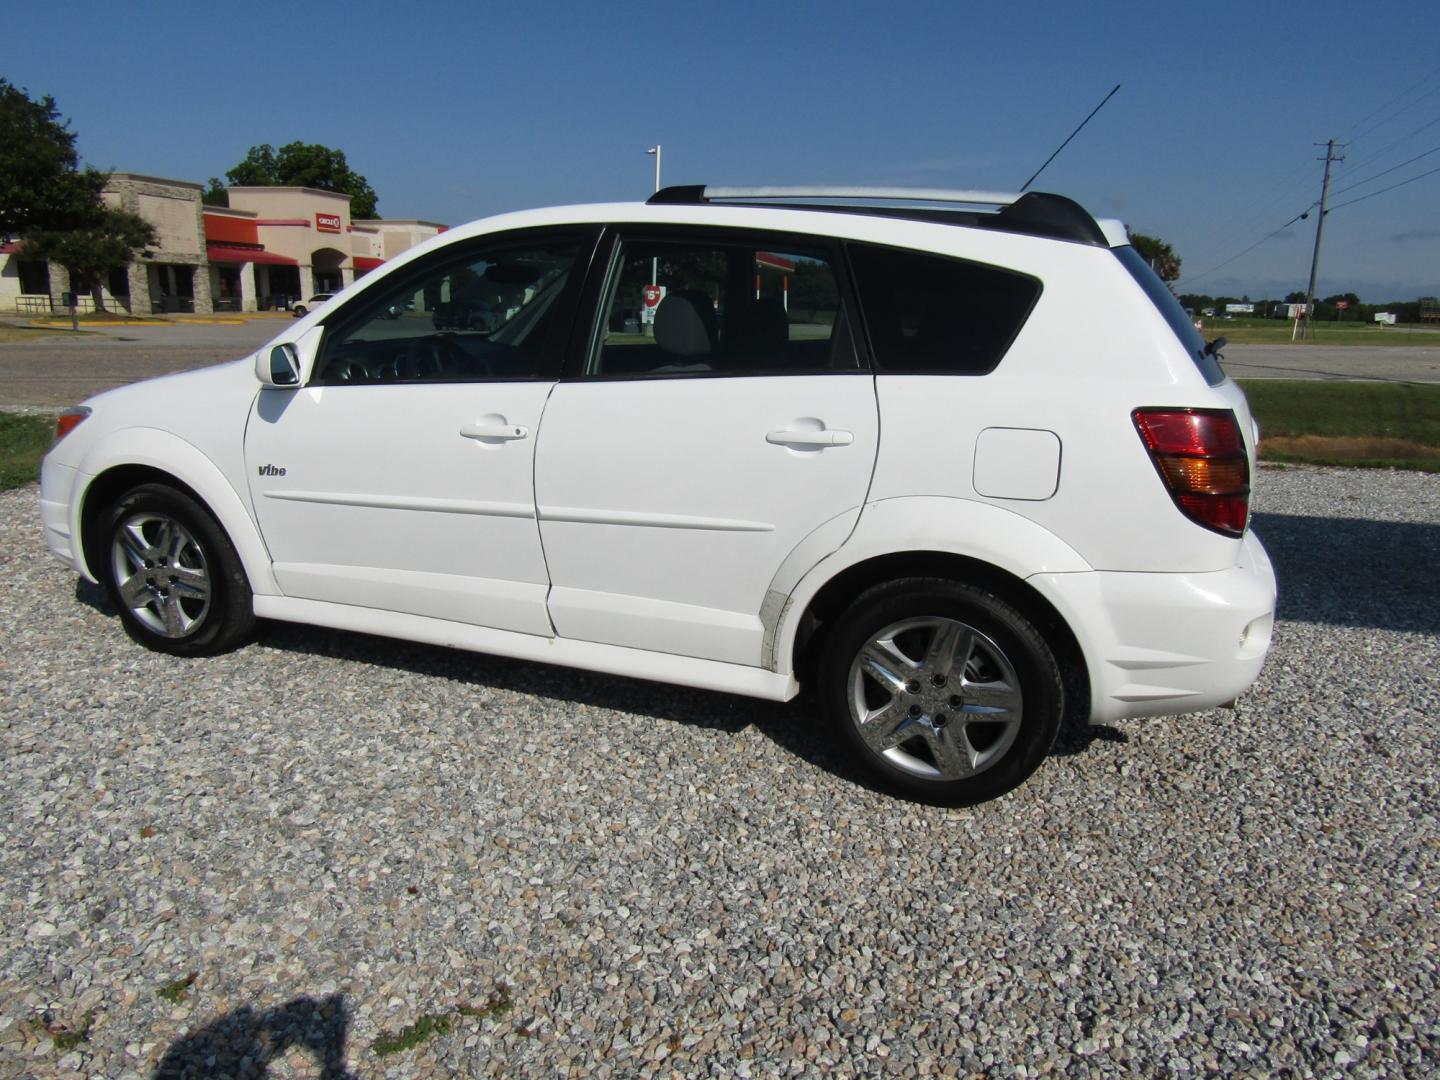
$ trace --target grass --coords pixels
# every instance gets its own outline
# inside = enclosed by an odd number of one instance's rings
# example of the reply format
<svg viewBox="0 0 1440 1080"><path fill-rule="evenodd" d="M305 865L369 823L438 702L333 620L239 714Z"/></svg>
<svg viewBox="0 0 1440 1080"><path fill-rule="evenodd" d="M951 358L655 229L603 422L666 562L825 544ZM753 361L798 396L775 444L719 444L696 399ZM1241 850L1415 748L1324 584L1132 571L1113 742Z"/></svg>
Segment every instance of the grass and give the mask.
<svg viewBox="0 0 1440 1080"><path fill-rule="evenodd" d="M18 326L6 323L0 323L0 343L20 343L33 341L45 337L52 337L62 333L70 333L69 328L37 328Z"/></svg>
<svg viewBox="0 0 1440 1080"><path fill-rule="evenodd" d="M448 1034L453 1024L452 1015L445 1013L423 1014L412 1024L402 1029L396 1034L383 1034L373 1042L372 1049L377 1056L383 1057L414 1048L432 1038Z"/></svg>
<svg viewBox="0 0 1440 1080"><path fill-rule="evenodd" d="M188 995L190 989L198 978L198 972L193 972L182 978L171 981L164 986L156 990L156 996L173 1004L177 1004L183 1001Z"/></svg>
<svg viewBox="0 0 1440 1080"><path fill-rule="evenodd" d="M1314 326L1314 343L1329 346L1356 346L1375 347L1398 346L1440 346L1440 327L1410 324L1392 327L1356 322L1316 322ZM1292 344L1293 323L1287 320L1251 319L1225 319L1205 318L1203 335L1207 340L1222 336L1231 344Z"/></svg>
<svg viewBox="0 0 1440 1080"><path fill-rule="evenodd" d="M38 1035L42 1033L50 1038L55 1049L62 1053L67 1053L88 1041L96 1013L92 1010L86 1013L73 1028L52 1019L48 1011L43 1016L32 1021L22 1021L22 1024Z"/></svg>
<svg viewBox="0 0 1440 1080"><path fill-rule="evenodd" d="M431 1039L449 1034L454 1026L456 1017L471 1019L493 1019L503 1016L513 1008L513 998L509 987L502 983L489 996L485 1003L479 1006L460 1004L453 1011L423 1014L413 1023L394 1033L382 1033L370 1047L379 1058L412 1049Z"/></svg>
<svg viewBox="0 0 1440 1080"><path fill-rule="evenodd" d="M1440 473L1440 385L1378 382L1340 382L1309 380L1240 380L1262 432L1260 456L1263 460L1365 467L1391 467Z"/></svg>
<svg viewBox="0 0 1440 1080"><path fill-rule="evenodd" d="M48 450L54 438L55 420L45 417L0 413L0 490L10 490L38 480L40 460Z"/></svg>

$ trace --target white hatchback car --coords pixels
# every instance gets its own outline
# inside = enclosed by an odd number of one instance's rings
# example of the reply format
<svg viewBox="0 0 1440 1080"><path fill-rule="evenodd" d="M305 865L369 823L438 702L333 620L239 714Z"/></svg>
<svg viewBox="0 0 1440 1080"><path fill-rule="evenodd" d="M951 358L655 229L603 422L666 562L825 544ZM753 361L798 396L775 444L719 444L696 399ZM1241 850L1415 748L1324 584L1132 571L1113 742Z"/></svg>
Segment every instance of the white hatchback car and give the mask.
<svg viewBox="0 0 1440 1080"><path fill-rule="evenodd" d="M293 317L301 318L317 308L331 301L335 294L331 293L319 293L312 296L307 300L297 300L291 307Z"/></svg>
<svg viewBox="0 0 1440 1080"><path fill-rule="evenodd" d="M936 192L670 188L641 203L511 213L450 231L390 262L244 360L103 393L65 416L43 470L41 508L49 548L85 577L104 582L130 635L156 650L198 656L242 643L259 617L311 623L784 701L808 682L835 733L882 782L911 797L951 805L989 799L1018 785L1041 764L1065 715L1097 721L1207 709L1231 701L1255 680L1270 642L1276 587L1267 554L1247 527L1255 429L1243 394L1123 233L1060 196ZM435 312L462 306L493 313L483 325L436 331ZM663 296L651 327L623 318L659 286Z"/></svg>

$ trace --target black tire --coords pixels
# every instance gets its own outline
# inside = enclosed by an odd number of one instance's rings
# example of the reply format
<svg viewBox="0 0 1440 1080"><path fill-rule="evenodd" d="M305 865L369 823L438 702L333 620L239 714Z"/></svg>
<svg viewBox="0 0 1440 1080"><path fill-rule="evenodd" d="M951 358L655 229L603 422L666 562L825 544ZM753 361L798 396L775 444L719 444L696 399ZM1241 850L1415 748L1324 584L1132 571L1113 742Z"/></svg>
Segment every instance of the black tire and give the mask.
<svg viewBox="0 0 1440 1080"><path fill-rule="evenodd" d="M837 620L825 639L818 670L817 697L823 712L862 767L888 789L909 798L936 805L969 805L998 797L1020 785L1038 768L1056 739L1064 709L1063 680L1053 652L1038 629L1015 607L984 589L949 579L909 578L881 584L863 593Z"/></svg>
<svg viewBox="0 0 1440 1080"><path fill-rule="evenodd" d="M124 629L136 641L153 650L180 656L208 656L233 648L251 636L256 623L250 586L240 560L224 531L203 506L187 494L159 483L139 486L126 493L103 513L95 547L96 571L119 612Z"/></svg>
<svg viewBox="0 0 1440 1080"><path fill-rule="evenodd" d="M292 308L292 317L297 319L302 317L307 313L307 309L302 305L297 305Z"/></svg>

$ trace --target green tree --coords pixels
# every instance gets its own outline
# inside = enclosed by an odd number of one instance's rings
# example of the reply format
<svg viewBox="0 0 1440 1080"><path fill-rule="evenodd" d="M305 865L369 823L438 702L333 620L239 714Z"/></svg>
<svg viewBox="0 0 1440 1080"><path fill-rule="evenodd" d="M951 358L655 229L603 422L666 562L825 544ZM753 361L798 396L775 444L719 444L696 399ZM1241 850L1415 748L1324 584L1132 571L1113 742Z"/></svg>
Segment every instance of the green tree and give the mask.
<svg viewBox="0 0 1440 1080"><path fill-rule="evenodd" d="M1179 279L1182 260L1166 241L1126 229L1131 243L1137 251L1155 270L1162 280L1169 282Z"/></svg>
<svg viewBox="0 0 1440 1080"><path fill-rule="evenodd" d="M21 250L26 259L46 259L68 267L71 274L71 288L76 292L89 291L98 310L104 310L102 285L106 275L129 264L135 252L156 242L155 229L139 215L101 207L96 221L89 226L61 231L34 231L27 234Z"/></svg>
<svg viewBox="0 0 1440 1080"><path fill-rule="evenodd" d="M353 171L349 166L344 152L318 144L309 144L296 141L276 149L269 144L253 145L244 159L225 174L230 186L303 186L350 195L352 219L377 218L377 195L364 176ZM218 178L211 178L209 186L201 197L209 205L228 205L228 198Z"/></svg>
<svg viewBox="0 0 1440 1080"><path fill-rule="evenodd" d="M48 95L36 101L5 79L0 77L0 236L18 236L35 229L60 230L95 224L101 212L99 194L108 177L94 168L80 169L75 146L76 137L60 115L53 98Z"/></svg>

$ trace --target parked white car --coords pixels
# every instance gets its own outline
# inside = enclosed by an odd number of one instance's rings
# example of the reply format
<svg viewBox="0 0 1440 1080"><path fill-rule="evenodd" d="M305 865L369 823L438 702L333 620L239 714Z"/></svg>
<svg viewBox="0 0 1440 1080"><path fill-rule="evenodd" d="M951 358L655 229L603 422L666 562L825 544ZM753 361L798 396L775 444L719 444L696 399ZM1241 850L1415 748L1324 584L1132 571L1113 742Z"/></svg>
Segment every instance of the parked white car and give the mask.
<svg viewBox="0 0 1440 1080"><path fill-rule="evenodd" d="M301 318L313 310L332 300L335 294L331 293L320 293L312 296L307 300L297 300L291 307L291 312L295 318Z"/></svg>
<svg viewBox="0 0 1440 1080"><path fill-rule="evenodd" d="M41 507L48 546L85 578L104 582L130 635L151 648L191 657L241 644L260 618L304 622L784 701L809 684L834 733L880 781L911 797L951 805L989 799L1015 787L1040 765L1065 715L1097 722L1208 709L1231 701L1255 680L1270 642L1276 586L1268 558L1247 526L1255 431L1245 397L1115 222L1100 222L1061 196L926 192L812 190L666 188L648 202L510 213L453 230L393 260L244 360L112 390L67 413L43 469ZM435 331L441 304L492 312L483 325ZM624 319L657 284L665 292L651 329Z"/></svg>

